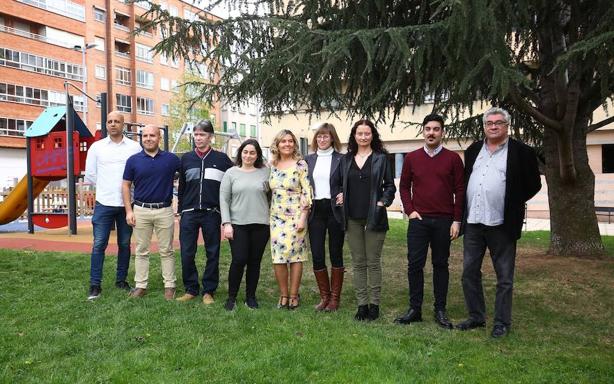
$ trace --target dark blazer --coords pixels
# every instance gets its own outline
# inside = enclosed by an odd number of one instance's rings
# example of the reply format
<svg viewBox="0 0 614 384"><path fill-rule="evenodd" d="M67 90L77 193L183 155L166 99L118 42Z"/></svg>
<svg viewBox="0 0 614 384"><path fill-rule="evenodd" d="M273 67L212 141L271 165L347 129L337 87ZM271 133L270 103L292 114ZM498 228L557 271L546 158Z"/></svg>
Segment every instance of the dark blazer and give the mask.
<svg viewBox="0 0 614 384"><path fill-rule="evenodd" d="M333 151L331 164L330 175L331 203L332 212L336 220L341 224L343 219L343 213L341 207L336 204L336 194L333 194L335 178L339 168L340 161L343 155L337 151ZM314 193L315 198L315 184L313 178L313 173L316 163L318 157L317 153L312 153L305 157L308 167L308 179ZM313 218L314 210L312 209L309 215L309 222Z"/></svg>
<svg viewBox="0 0 614 384"><path fill-rule="evenodd" d="M392 169L388 161L385 153L373 152L371 162L371 177L370 200L367 220L366 229L379 232L387 231L389 228L386 207L390 206L394 200L396 189ZM347 202L351 192L347 189L349 171L354 157L354 153L348 153L341 158L339 170L336 177L335 190L331 189L331 195L335 196L340 192L344 192L343 217L342 225L344 230L347 230L347 220L349 215ZM380 200L384 205L383 207L376 204Z"/></svg>
<svg viewBox="0 0 614 384"><path fill-rule="evenodd" d="M541 188L541 182L536 155L533 149L527 145L519 141L509 138L507 158L506 177L506 188L504 204L504 221L503 225L506 232L512 236L516 240L521 237L522 227L524 219L525 209L525 203L533 197ZM465 191L469 182L475 161L485 141L480 140L469 146L465 152ZM466 224L468 212L467 207L469 197L466 195L463 217L463 228Z"/></svg>

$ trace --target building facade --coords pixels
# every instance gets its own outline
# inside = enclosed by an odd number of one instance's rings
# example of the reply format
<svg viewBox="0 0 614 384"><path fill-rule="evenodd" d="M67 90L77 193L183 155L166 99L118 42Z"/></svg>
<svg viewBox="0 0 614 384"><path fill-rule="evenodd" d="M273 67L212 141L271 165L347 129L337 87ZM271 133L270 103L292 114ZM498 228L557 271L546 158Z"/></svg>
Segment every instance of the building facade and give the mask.
<svg viewBox="0 0 614 384"><path fill-rule="evenodd" d="M297 137L303 153L306 154L314 133L321 123L325 121L334 125L343 145L347 144L351 128L354 122L360 118L359 116L350 117L343 111L338 111L338 117L317 116L301 113L296 115L285 114L280 117L272 117L270 123L262 125L261 142L263 146L268 147L276 133L283 129L291 129ZM587 137L587 148L590 166L595 175L595 206L614 207L614 124L610 124L590 133ZM398 118L395 126L388 124L378 124L378 130L389 154L389 161L392 166L398 183L405 154L422 147L424 143L419 127L404 128L404 122L421 123L423 118L431 112L432 105L427 103L414 109L406 108ZM544 188L529 202L528 207L532 215L536 217L547 217L548 207L547 185L543 178ZM464 156L464 150L472 142L464 140L448 139L443 143L448 148ZM594 113L593 121L598 122L608 117L606 110L600 109ZM401 210L401 204L398 192L392 209ZM476 106L474 113L482 113L485 108L480 109ZM608 110L612 112L613 106L609 106Z"/></svg>
<svg viewBox="0 0 614 384"><path fill-rule="evenodd" d="M120 0L2 0L0 4L0 155L12 161L0 163L0 188L13 185L14 179L25 174L25 146L24 131L39 115L45 107L65 104L66 94L64 83L70 81L69 92L74 99L75 108L92 132L101 127L101 110L97 103L84 97L78 90L83 90L95 100L103 92L108 94L108 110L117 109L123 113L127 122L164 125L169 118L174 96L186 73L196 70L183 60L153 54L152 49L162 38L160 30L146 30L136 35L132 32L144 25L148 2L131 3ZM161 0L157 2L172 15L193 20L197 17L216 18L193 7L191 0ZM211 112L216 121L220 121L220 106L214 105Z"/></svg>
<svg viewBox="0 0 614 384"><path fill-rule="evenodd" d="M256 100L250 100L238 105L222 103L220 115L222 132L227 133L237 133L236 138L228 140L228 146L227 151L230 156L234 157L241 142L246 139L252 138L257 140L268 147L267 143L262 141L260 125L260 107Z"/></svg>

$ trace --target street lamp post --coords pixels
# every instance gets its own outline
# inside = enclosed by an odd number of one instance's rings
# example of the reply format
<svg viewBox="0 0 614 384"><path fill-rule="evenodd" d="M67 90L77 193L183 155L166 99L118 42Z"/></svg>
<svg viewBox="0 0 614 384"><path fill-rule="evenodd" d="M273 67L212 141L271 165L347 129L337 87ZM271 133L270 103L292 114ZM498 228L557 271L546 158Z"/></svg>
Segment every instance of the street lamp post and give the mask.
<svg viewBox="0 0 614 384"><path fill-rule="evenodd" d="M83 70L82 87L82 92L87 95L87 74L86 57L86 53L88 49L96 47L98 45L95 43L85 43L84 47L80 45L74 45L73 49L82 53L82 66ZM87 120L88 98L83 94L84 105L83 103L83 119L86 127L88 123Z"/></svg>

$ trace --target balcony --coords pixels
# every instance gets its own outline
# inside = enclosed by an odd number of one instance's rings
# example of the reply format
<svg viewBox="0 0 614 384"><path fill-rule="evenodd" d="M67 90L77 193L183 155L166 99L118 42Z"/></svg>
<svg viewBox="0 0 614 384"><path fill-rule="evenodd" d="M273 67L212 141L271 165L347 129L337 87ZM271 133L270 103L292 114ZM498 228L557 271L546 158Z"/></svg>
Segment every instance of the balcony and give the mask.
<svg viewBox="0 0 614 384"><path fill-rule="evenodd" d="M128 42L124 42L116 39L115 42L115 47L114 51L117 56L125 58L129 58L130 56L130 45Z"/></svg>
<svg viewBox="0 0 614 384"><path fill-rule="evenodd" d="M130 58L130 52L124 52L116 50L115 53L115 55L123 58Z"/></svg>
<svg viewBox="0 0 614 384"><path fill-rule="evenodd" d="M16 0L19 2L43 9L64 16L80 21L85 21L85 10L83 6L68 0Z"/></svg>
<svg viewBox="0 0 614 384"><path fill-rule="evenodd" d="M117 29L124 30L122 31L130 32L130 17L127 15L115 11L114 26Z"/></svg>
<svg viewBox="0 0 614 384"><path fill-rule="evenodd" d="M0 31L13 34L51 44L67 48L73 49L74 45L75 44L57 39L50 38L46 36L37 34L22 30L10 27L4 25L0 25Z"/></svg>

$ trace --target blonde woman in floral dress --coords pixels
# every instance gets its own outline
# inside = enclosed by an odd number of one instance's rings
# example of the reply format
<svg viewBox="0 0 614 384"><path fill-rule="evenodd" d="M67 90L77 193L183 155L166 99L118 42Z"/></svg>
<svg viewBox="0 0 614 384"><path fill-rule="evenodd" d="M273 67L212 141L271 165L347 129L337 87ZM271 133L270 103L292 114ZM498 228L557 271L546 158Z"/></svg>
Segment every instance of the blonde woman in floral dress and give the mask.
<svg viewBox="0 0 614 384"><path fill-rule="evenodd" d="M308 170L306 162L301 159L298 149L298 143L294 134L288 130L282 130L276 135L271 146L271 171L269 180L272 196L270 212L271 242L271 252L275 275L279 287L280 293L278 308L296 309L299 305L299 299L298 292L302 276L303 262L307 260L308 251L305 238L308 212L311 201L311 189L308 179Z"/></svg>

